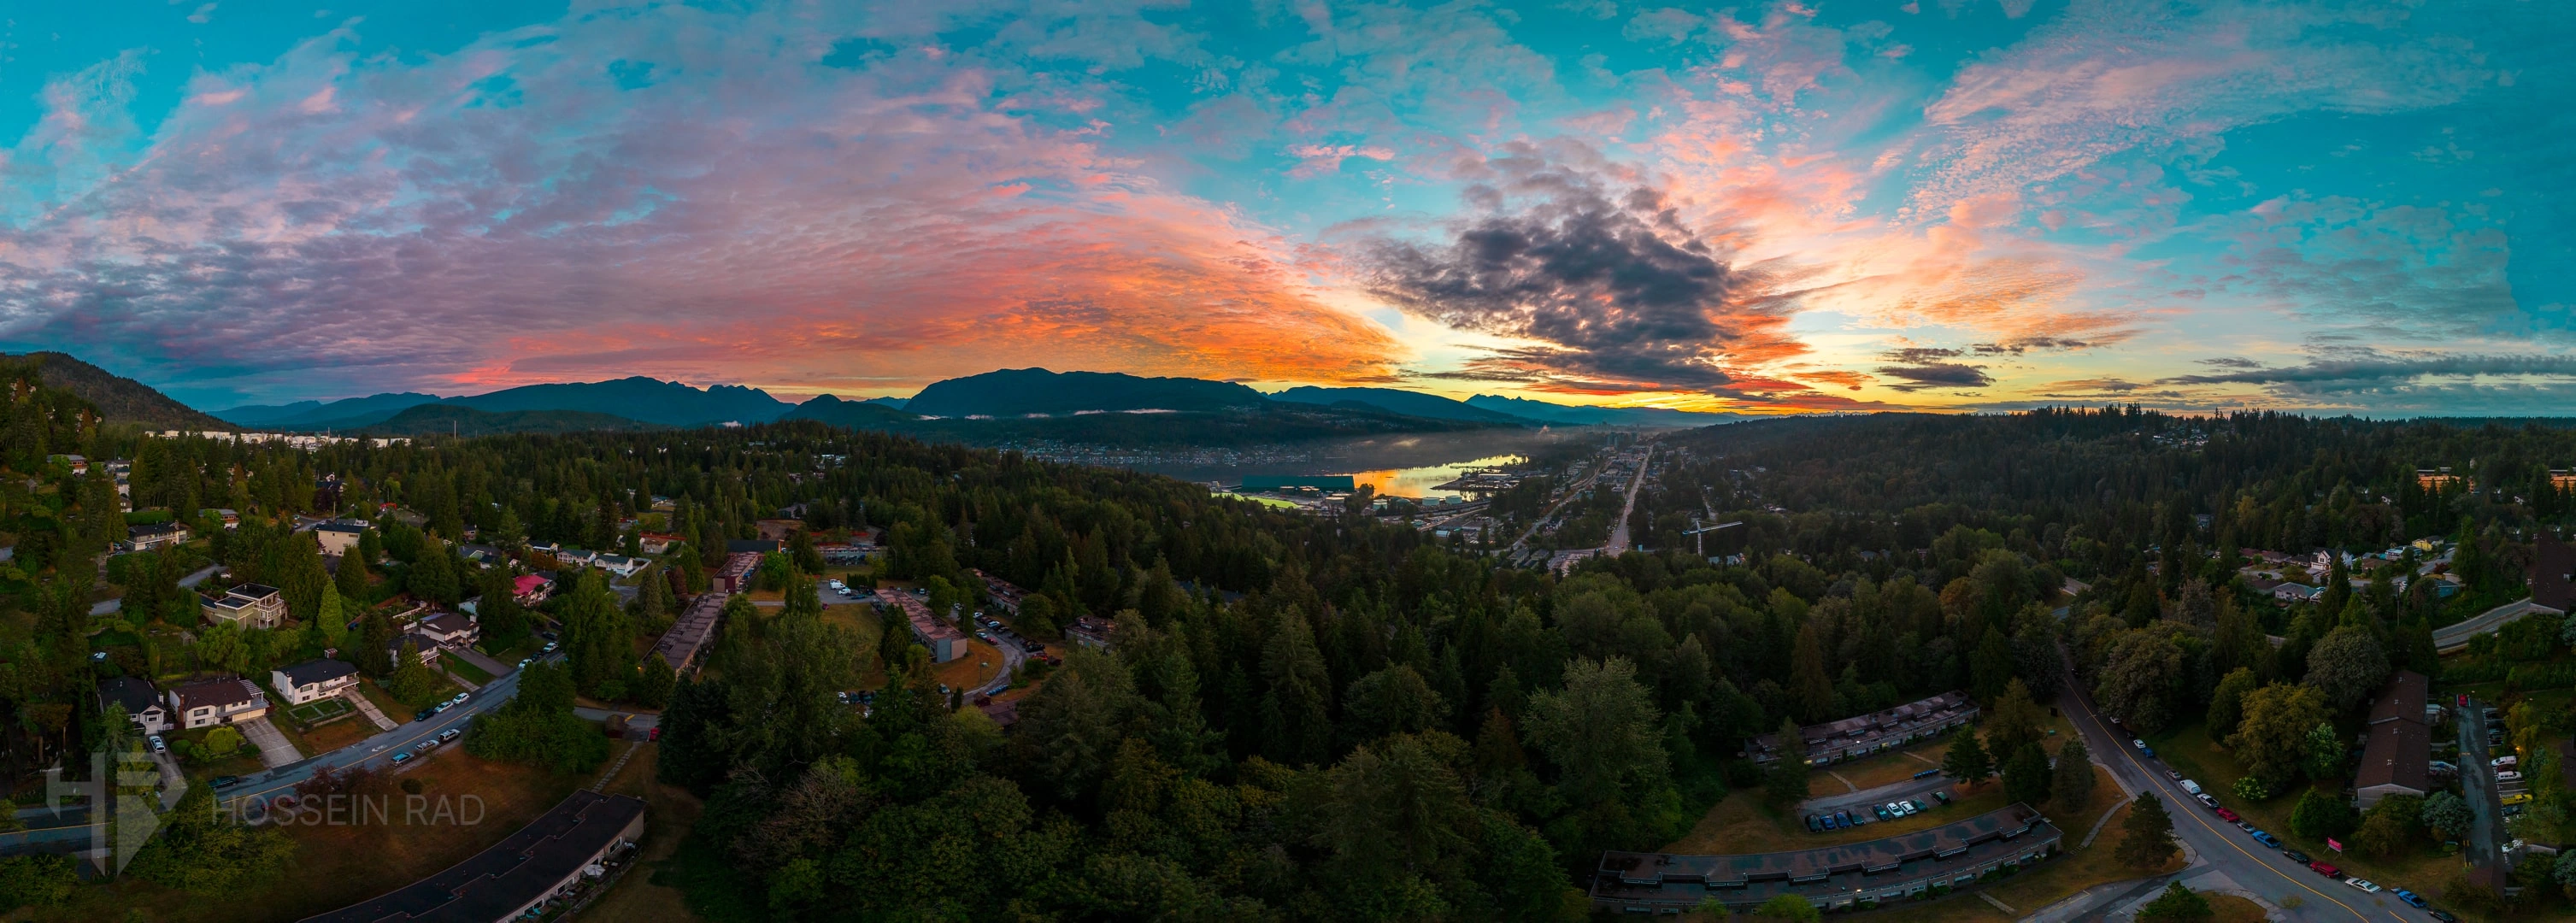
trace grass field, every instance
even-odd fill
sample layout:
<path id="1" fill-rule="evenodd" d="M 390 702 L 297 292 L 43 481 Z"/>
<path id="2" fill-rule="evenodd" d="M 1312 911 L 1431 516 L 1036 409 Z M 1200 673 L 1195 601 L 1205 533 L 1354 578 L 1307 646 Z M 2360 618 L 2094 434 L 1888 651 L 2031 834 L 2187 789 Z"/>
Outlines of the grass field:
<path id="1" fill-rule="evenodd" d="M 1821 767 L 1815 771 L 1811 792 L 1829 794 L 1836 791 L 1854 791 L 1904 781 L 1925 770 L 1938 768 L 1949 748 L 1949 736 L 1902 750 L 1882 754 L 1861 760 Z M 1846 790 L 1844 780 L 1850 784 Z"/>
<path id="2" fill-rule="evenodd" d="M 527 824 L 588 780 L 578 775 L 556 775 L 529 766 L 481 761 L 455 748 L 446 748 L 436 758 L 401 777 L 423 782 L 424 811 L 416 818 L 406 814 L 404 793 L 388 782 L 383 788 L 388 809 L 363 825 L 287 827 L 298 848 L 289 871 L 251 890 L 210 899 L 167 889 L 130 877 L 102 886 L 83 886 L 65 906 L 33 909 L 23 919 L 46 921 L 148 920 L 158 923 L 225 923 L 299 918 L 335 909 L 395 889 L 463 860 Z M 450 818 L 438 819 L 435 808 L 442 797 L 449 799 Z M 480 806 L 479 818 L 469 807 Z"/>
<path id="3" fill-rule="evenodd" d="M 2254 902 L 2240 896 L 2225 894 L 2204 894 L 2215 912 L 2211 923 L 2258 923 L 2267 919 L 2264 909 Z"/>
<path id="4" fill-rule="evenodd" d="M 446 670 L 478 686 L 486 685 L 492 682 L 495 677 L 488 671 L 467 660 L 452 653 L 442 653 L 441 657 Z"/>
<path id="5" fill-rule="evenodd" d="M 309 726 L 353 712 L 355 708 L 336 696 L 289 707 L 285 713 L 297 723 Z"/>
<path id="6" fill-rule="evenodd" d="M 701 919 L 687 909 L 684 895 L 676 888 L 652 883 L 653 872 L 670 859 L 701 812 L 703 805 L 684 790 L 654 781 L 656 745 L 647 745 L 603 792 L 643 797 L 647 800 L 646 831 L 637 864 L 584 914 L 585 919 L 655 923 L 693 923 Z"/>

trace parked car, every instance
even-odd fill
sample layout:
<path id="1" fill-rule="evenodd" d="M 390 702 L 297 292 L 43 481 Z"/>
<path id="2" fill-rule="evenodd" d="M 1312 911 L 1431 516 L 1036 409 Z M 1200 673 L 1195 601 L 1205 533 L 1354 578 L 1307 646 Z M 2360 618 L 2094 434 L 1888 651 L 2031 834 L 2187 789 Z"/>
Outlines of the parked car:
<path id="1" fill-rule="evenodd" d="M 2252 838 L 2268 847 L 2276 849 L 2283 849 L 2283 844 L 2278 839 L 2264 831 L 2257 830 L 2251 834 Z"/>
<path id="2" fill-rule="evenodd" d="M 1805 818 L 1807 827 L 1811 833 L 1815 833 L 1822 832 L 1823 828 L 1820 825 L 1820 818 L 1814 815 L 1810 815 Z"/>
<path id="3" fill-rule="evenodd" d="M 2359 877 L 2344 879 L 2344 883 L 2367 893 L 2378 893 L 2383 889 L 2379 886 Z"/>
<path id="4" fill-rule="evenodd" d="M 2222 807 L 2216 810 L 2216 814 L 2221 820 L 2233 822 L 2238 820 L 2240 816 L 2229 810 Z"/>
<path id="5" fill-rule="evenodd" d="M 1947 791 L 1935 791 L 1933 794 L 1935 799 L 1940 803 L 1945 806 L 1951 803 L 1951 797 Z"/>
<path id="6" fill-rule="evenodd" d="M 462 732 L 457 729 L 451 728 L 442 732 L 438 735 L 437 740 L 443 743 L 452 741 L 459 737 Z"/>
<path id="7" fill-rule="evenodd" d="M 2283 850 L 2285 857 L 2296 863 L 2304 864 L 2314 861 L 2306 854 L 2294 849 Z"/>
<path id="8" fill-rule="evenodd" d="M 2205 793 L 2196 794 L 2196 799 L 2208 807 L 2214 809 L 2219 809 L 2220 805 L 2213 797 Z"/>
<path id="9" fill-rule="evenodd" d="M 2184 778 L 2177 771 L 2169 768 L 2163 771 L 2168 776 L 2169 780 L 2180 781 Z"/>
<path id="10" fill-rule="evenodd" d="M 161 735 L 155 734 L 148 738 L 154 753 L 162 753 L 167 751 L 167 746 L 164 739 Z"/>
<path id="11" fill-rule="evenodd" d="M 435 707 L 423 709 L 416 713 L 416 720 L 425 721 L 435 716 L 439 710 Z"/>
<path id="12" fill-rule="evenodd" d="M 2198 797 L 2203 794 L 2203 790 L 2194 780 L 2186 779 L 2179 779 L 2180 787 L 2188 793 Z"/>
<path id="13" fill-rule="evenodd" d="M 541 648 L 541 653 L 551 653 L 556 649 L 558 642 L 550 641 Z"/>
<path id="14" fill-rule="evenodd" d="M 1919 812 L 1928 810 L 1929 806 L 1921 799 L 1914 799 L 1909 802 L 1914 812 Z"/>
<path id="15" fill-rule="evenodd" d="M 2421 909 L 2427 907 L 2426 901 L 2418 895 L 2408 890 L 2402 889 L 2391 889 L 2389 893 L 2411 906 Z"/>
<path id="16" fill-rule="evenodd" d="M 1835 814 L 1837 828 L 1849 828 L 1854 826 L 1856 822 L 1848 810 L 1838 810 Z"/>
<path id="17" fill-rule="evenodd" d="M 391 758 L 391 763 L 398 765 L 406 762 L 411 759 L 413 754 L 408 751 L 396 751 Z"/>
<path id="18" fill-rule="evenodd" d="M 211 783 L 215 789 L 223 789 L 237 785 L 242 781 L 239 776 L 231 775 L 215 777 Z"/>
<path id="19" fill-rule="evenodd" d="M 2133 739 L 2132 743 L 2135 748 L 2141 751 L 2145 751 L 2149 749 L 2147 744 L 2141 739 Z"/>
<path id="20" fill-rule="evenodd" d="M 979 629 L 975 632 L 975 636 L 980 640 L 990 643 L 994 640 L 992 635 L 987 631 Z"/>
<path id="21" fill-rule="evenodd" d="M 1022 642 L 1022 646 L 1028 653 L 1042 653 L 1044 650 L 1044 645 L 1032 640 Z"/>
<path id="22" fill-rule="evenodd" d="M 2331 878 L 2339 877 L 2340 869 L 2332 865 L 2319 861 L 2308 862 L 2308 867 L 2319 874 Z"/>
<path id="23" fill-rule="evenodd" d="M 526 667 L 532 662 L 534 658 L 523 658 L 516 664 L 517 668 L 522 669 Z"/>
<path id="24" fill-rule="evenodd" d="M 1879 819 L 1883 821 L 1893 819 L 1885 806 L 1879 805 L 1872 808 L 1873 812 Z"/>
<path id="25" fill-rule="evenodd" d="M 2522 780 L 2522 775 L 2518 772 L 2509 770 L 2496 773 L 2496 777 L 2499 782 L 2510 782 Z"/>
<path id="26" fill-rule="evenodd" d="M 2430 917 L 2443 923 L 2459 923 L 2459 918 L 2449 912 L 2438 909 L 2428 909 L 2427 912 Z"/>
<path id="27" fill-rule="evenodd" d="M 2498 768 L 2512 767 L 2518 765 L 2518 756 L 2514 755 L 2507 755 L 2497 757 L 2490 761 L 2491 767 Z"/>

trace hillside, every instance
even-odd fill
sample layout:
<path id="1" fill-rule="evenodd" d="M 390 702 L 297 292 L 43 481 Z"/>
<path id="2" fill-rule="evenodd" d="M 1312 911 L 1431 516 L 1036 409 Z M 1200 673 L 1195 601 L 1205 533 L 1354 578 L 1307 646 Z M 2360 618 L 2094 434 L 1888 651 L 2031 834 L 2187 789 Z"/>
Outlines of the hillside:
<path id="1" fill-rule="evenodd" d="M 141 382 L 116 375 L 80 359 L 60 352 L 40 351 L 13 357 L 37 362 L 41 379 L 46 385 L 64 389 L 92 403 L 110 423 L 136 424 L 147 429 L 232 430 L 232 425 L 184 405 Z"/>
<path id="2" fill-rule="evenodd" d="M 918 420 L 920 416 L 902 410 L 899 405 L 891 405 L 877 401 L 850 401 L 825 393 L 811 399 L 789 411 L 780 420 L 811 420 L 845 428 L 890 429 L 907 422 Z"/>
<path id="3" fill-rule="evenodd" d="M 282 427 L 346 428 L 380 422 L 409 407 L 441 401 L 437 395 L 413 392 L 387 393 L 327 402 L 310 400 L 281 405 L 252 405 L 216 411 L 214 416 L 241 426 Z"/>
<path id="4" fill-rule="evenodd" d="M 553 410 L 558 411 L 584 411 L 666 426 L 683 427 L 732 422 L 747 424 L 776 420 L 794 407 L 758 389 L 732 385 L 718 385 L 703 389 L 642 376 L 598 382 L 530 385 L 477 395 L 449 398 L 442 404 L 492 412 Z"/>
<path id="5" fill-rule="evenodd" d="M 1719 412 L 1696 412 L 1659 408 L 1626 408 L 1561 405 L 1532 399 L 1478 394 L 1463 402 L 1468 406 L 1555 425 L 1598 425 L 1652 427 L 1695 427 L 1743 421 L 1744 415 Z"/>
<path id="6" fill-rule="evenodd" d="M 1240 384 L 1189 378 L 1148 378 L 1118 373 L 1078 372 L 1058 373 L 1042 368 L 997 371 L 939 381 L 927 387 L 909 401 L 904 409 L 918 414 L 944 417 L 1049 415 L 1132 410 L 1209 411 L 1258 406 L 1268 401 L 1261 393 Z"/>
<path id="7" fill-rule="evenodd" d="M 1297 403 L 1335 405 L 1347 403 L 1371 407 L 1385 412 L 1432 419 L 1456 420 L 1505 425 L 1529 424 L 1532 420 L 1512 414 L 1474 406 L 1449 398 L 1396 389 L 1359 387 L 1335 388 L 1300 386 L 1270 395 L 1270 400 Z"/>
<path id="8" fill-rule="evenodd" d="M 655 430 L 667 427 L 606 414 L 585 411 L 541 410 L 491 412 L 443 404 L 426 404 L 408 408 L 380 422 L 357 429 L 365 434 L 383 436 L 547 434 Z"/>

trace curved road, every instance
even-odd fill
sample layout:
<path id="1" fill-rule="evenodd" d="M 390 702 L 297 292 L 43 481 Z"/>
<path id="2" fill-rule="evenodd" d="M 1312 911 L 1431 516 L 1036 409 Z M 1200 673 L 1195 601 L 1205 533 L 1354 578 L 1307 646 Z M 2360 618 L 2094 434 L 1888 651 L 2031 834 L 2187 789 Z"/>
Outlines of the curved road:
<path id="1" fill-rule="evenodd" d="M 2188 882 L 2215 872 L 2276 904 L 2291 896 L 2299 897 L 2301 906 L 2282 908 L 2279 918 L 2291 921 L 2372 921 L 2376 923 L 2421 923 L 2432 918 L 2385 893 L 2369 894 L 2322 876 L 2251 839 L 2249 835 L 2219 818 L 2164 775 L 2162 764 L 2145 758 L 2130 742 L 2133 738 L 2110 726 L 2096 711 L 2088 695 L 2070 682 L 2060 701 L 2090 749 L 2131 794 L 2153 792 L 2164 802 L 2173 818 L 2175 834 L 2196 853 L 2197 862 L 2178 876 Z M 2119 836 L 2118 831 L 2104 830 L 2103 836 Z"/>
<path id="2" fill-rule="evenodd" d="M 477 713 L 493 710 L 515 695 L 520 672 L 514 669 L 469 694 L 466 701 L 423 721 L 410 721 L 343 748 L 282 767 L 244 777 L 241 783 L 217 793 L 224 803 L 239 812 L 254 801 L 264 806 L 269 799 L 292 793 L 294 786 L 310 778 L 318 767 L 329 766 L 339 770 L 367 765 L 380 769 L 390 766 L 391 757 L 451 728 L 462 731 Z M 558 661 L 561 653 L 546 655 L 546 662 Z M 248 817 L 256 820 L 259 809 L 252 809 Z"/>

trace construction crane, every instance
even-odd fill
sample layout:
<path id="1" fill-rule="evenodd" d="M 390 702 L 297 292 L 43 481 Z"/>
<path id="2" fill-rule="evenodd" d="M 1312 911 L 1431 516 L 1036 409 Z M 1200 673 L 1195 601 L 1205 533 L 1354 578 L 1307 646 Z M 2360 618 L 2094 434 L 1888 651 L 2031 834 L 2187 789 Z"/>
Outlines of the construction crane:
<path id="1" fill-rule="evenodd" d="M 1681 533 L 1695 538 L 1695 549 L 1702 561 L 1707 560 L 1704 551 L 1704 534 L 1728 528 L 1742 525 L 1742 521 L 1736 521 L 1701 527 L 1701 521 L 1695 517 L 1692 521 L 1694 528 Z"/>

